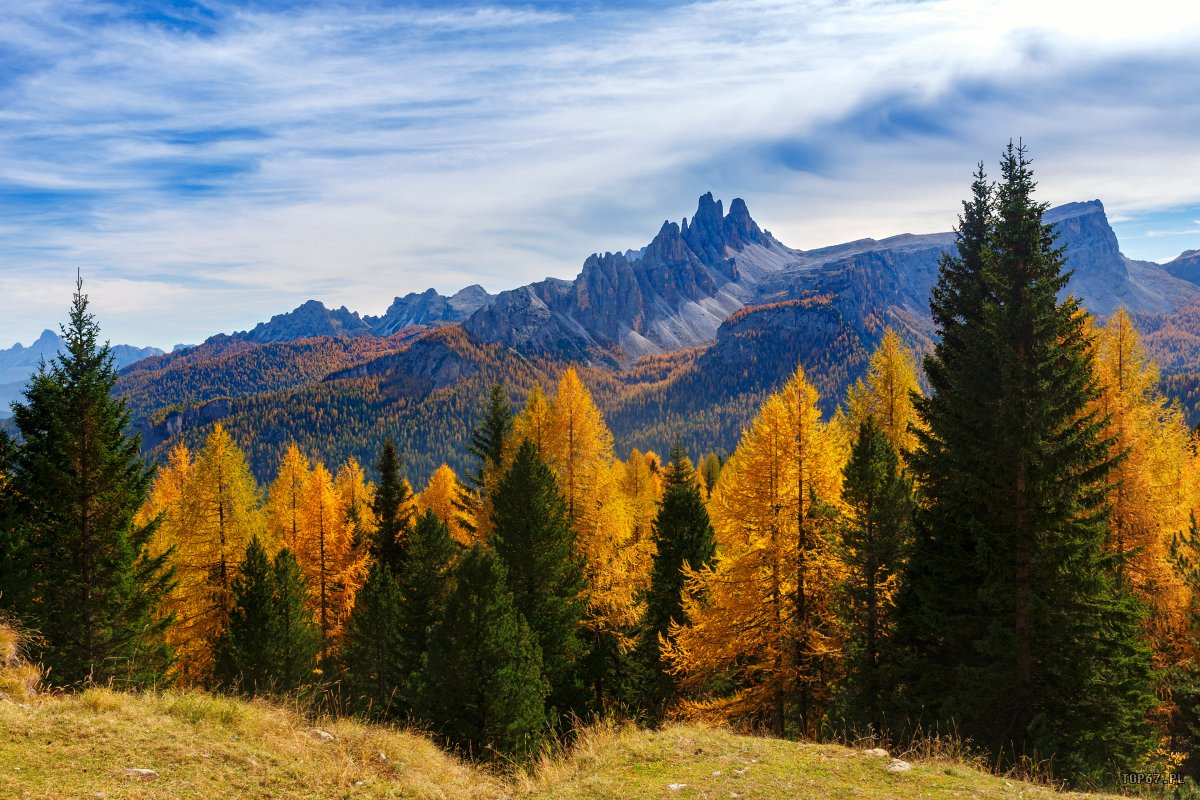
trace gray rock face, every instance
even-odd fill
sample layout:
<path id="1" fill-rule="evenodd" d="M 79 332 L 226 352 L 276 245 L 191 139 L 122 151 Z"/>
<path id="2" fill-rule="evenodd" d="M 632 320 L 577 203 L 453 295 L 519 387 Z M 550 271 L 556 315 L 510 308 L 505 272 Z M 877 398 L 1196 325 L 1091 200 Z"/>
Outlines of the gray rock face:
<path id="1" fill-rule="evenodd" d="M 461 322 L 482 306 L 486 305 L 494 298 L 478 285 L 472 285 L 461 290 L 449 297 L 443 296 L 431 288 L 420 294 L 410 293 L 402 297 L 397 297 L 382 317 L 363 317 L 376 336 L 388 336 L 413 325 L 429 325 L 441 322 L 450 323 Z"/>
<path id="2" fill-rule="evenodd" d="M 371 335 L 371 327 L 356 314 L 343 307 L 333 310 L 327 309 L 320 301 L 310 300 L 288 313 L 273 316 L 269 322 L 260 323 L 251 330 L 232 334 L 229 339 L 258 343 L 284 342 L 317 336 L 362 336 Z"/>
<path id="3" fill-rule="evenodd" d="M 754 223 L 743 200 L 734 200 L 726 216 L 722 204 L 709 193 L 700 198 L 695 216 L 679 225 L 666 220 L 653 240 L 642 250 L 590 255 L 575 282 L 547 281 L 501 294 L 493 304 L 474 313 L 463 326 L 478 338 L 537 352 L 577 353 L 618 352 L 627 358 L 710 342 L 724 318 L 755 296 L 754 286 L 792 260 L 795 255 Z"/>
<path id="4" fill-rule="evenodd" d="M 1200 250 L 1185 250 L 1180 256 L 1164 265 L 1165 270 L 1174 277 L 1196 284 L 1200 285 Z"/>

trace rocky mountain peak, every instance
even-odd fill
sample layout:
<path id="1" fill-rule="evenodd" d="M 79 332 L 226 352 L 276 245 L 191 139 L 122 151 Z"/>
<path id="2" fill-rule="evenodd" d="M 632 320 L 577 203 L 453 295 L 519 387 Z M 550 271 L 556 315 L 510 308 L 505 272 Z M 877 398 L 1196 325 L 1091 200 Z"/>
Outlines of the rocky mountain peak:
<path id="1" fill-rule="evenodd" d="M 723 228 L 727 245 L 737 251 L 743 250 L 747 244 L 753 243 L 765 246 L 769 246 L 768 237 L 751 217 L 746 204 L 742 198 L 735 198 L 730 205 L 729 211 L 723 222 Z"/>
<path id="2" fill-rule="evenodd" d="M 309 300 L 290 312 L 273 316 L 269 322 L 260 323 L 249 331 L 234 333 L 230 338 L 236 341 L 247 341 L 257 343 L 282 342 L 318 336 L 361 336 L 370 334 L 370 327 L 354 312 L 349 311 L 345 306 L 332 310 L 328 309 L 321 301 Z"/>

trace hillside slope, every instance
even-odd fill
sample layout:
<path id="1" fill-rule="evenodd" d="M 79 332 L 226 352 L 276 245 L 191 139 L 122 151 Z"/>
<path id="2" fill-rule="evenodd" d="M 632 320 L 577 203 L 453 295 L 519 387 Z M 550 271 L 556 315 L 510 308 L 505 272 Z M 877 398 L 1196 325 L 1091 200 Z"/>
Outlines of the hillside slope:
<path id="1" fill-rule="evenodd" d="M 326 798 L 518 798 L 568 800 L 588 798 L 823 798 L 827 797 L 1022 798 L 1081 797 L 987 774 L 951 761 L 924 761 L 905 774 L 886 771 L 890 760 L 846 748 L 751 737 L 693 725 L 675 726 L 656 733 L 632 729 L 590 731 L 568 756 L 543 760 L 533 774 L 504 779 L 447 756 L 422 735 L 348 721 L 309 723 L 292 711 L 261 702 L 250 703 L 193 693 L 130 695 L 95 688 L 75 697 L 41 698 L 29 707 L 0 701 L 0 796 L 15 798 L 275 798 L 282 800 Z"/>

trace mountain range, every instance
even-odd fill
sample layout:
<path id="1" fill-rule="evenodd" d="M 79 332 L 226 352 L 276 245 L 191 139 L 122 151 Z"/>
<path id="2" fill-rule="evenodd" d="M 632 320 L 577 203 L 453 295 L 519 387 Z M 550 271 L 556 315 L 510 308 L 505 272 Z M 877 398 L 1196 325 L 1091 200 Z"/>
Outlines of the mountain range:
<path id="1" fill-rule="evenodd" d="M 42 361 L 49 362 L 63 349 L 64 343 L 60 336 L 52 330 L 47 329 L 27 347 L 19 343 L 8 349 L 0 349 L 0 418 L 11 416 L 10 404 L 22 398 L 22 391 L 31 375 Z M 119 344 L 111 347 L 115 366 L 119 369 L 151 356 L 162 354 L 162 350 L 152 347 L 141 347 Z"/>
<path id="2" fill-rule="evenodd" d="M 351 456 L 370 463 L 384 437 L 392 437 L 405 450 L 413 477 L 420 479 L 445 460 L 458 468 L 488 384 L 502 380 L 517 404 L 534 383 L 549 383 L 569 365 L 577 366 L 604 411 L 622 453 L 634 446 L 664 451 L 677 436 L 693 451 L 730 449 L 761 400 L 802 362 L 820 391 L 825 412 L 835 408 L 887 327 L 897 330 L 917 354 L 930 349 L 936 333 L 927 307 L 941 257 L 954 243 L 953 233 L 905 234 L 808 250 L 790 248 L 756 223 L 743 199 L 724 204 L 705 193 L 691 218 L 664 222 L 646 247 L 589 255 L 575 280 L 550 278 L 493 295 L 474 285 L 447 297 L 433 290 L 397 297 L 384 314 L 374 318 L 313 300 L 244 332 L 215 335 L 201 345 L 141 360 L 124 369 L 117 387 L 128 399 L 150 455 L 159 458 L 177 437 L 196 444 L 214 421 L 221 420 L 249 450 L 256 474 L 267 476 L 285 443 L 294 438 L 313 455 L 337 463 Z M 1200 254 L 1190 250 L 1165 266 L 1124 257 L 1100 200 L 1054 207 L 1047 212 L 1073 273 L 1066 289 L 1098 316 L 1126 306 L 1147 335 L 1147 346 L 1177 383 L 1200 369 Z"/>

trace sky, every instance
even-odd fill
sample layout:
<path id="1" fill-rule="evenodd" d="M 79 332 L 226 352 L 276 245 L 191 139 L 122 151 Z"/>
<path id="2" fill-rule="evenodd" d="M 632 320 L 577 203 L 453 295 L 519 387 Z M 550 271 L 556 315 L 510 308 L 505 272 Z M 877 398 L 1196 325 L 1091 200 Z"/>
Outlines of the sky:
<path id="1" fill-rule="evenodd" d="M 310 299 L 380 315 L 395 296 L 432 287 L 447 294 L 475 282 L 494 292 L 550 276 L 573 278 L 589 253 L 644 246 L 665 220 L 692 215 L 699 194 L 744 198 L 756 220 L 790 247 L 806 249 L 859 238 L 950 230 L 977 161 L 994 166 L 1009 138 L 1022 138 L 1033 157 L 1040 198 L 1054 204 L 1101 198 L 1127 256 L 1163 262 L 1200 243 L 1200 4 L 953 0 L 755 0 L 440 3 L 182 0 L 44 0 L 9 4 L 0 23 L 0 347 L 30 340 L 65 319 L 77 267 L 104 335 L 113 342 L 165 347 L 247 328 Z"/>

